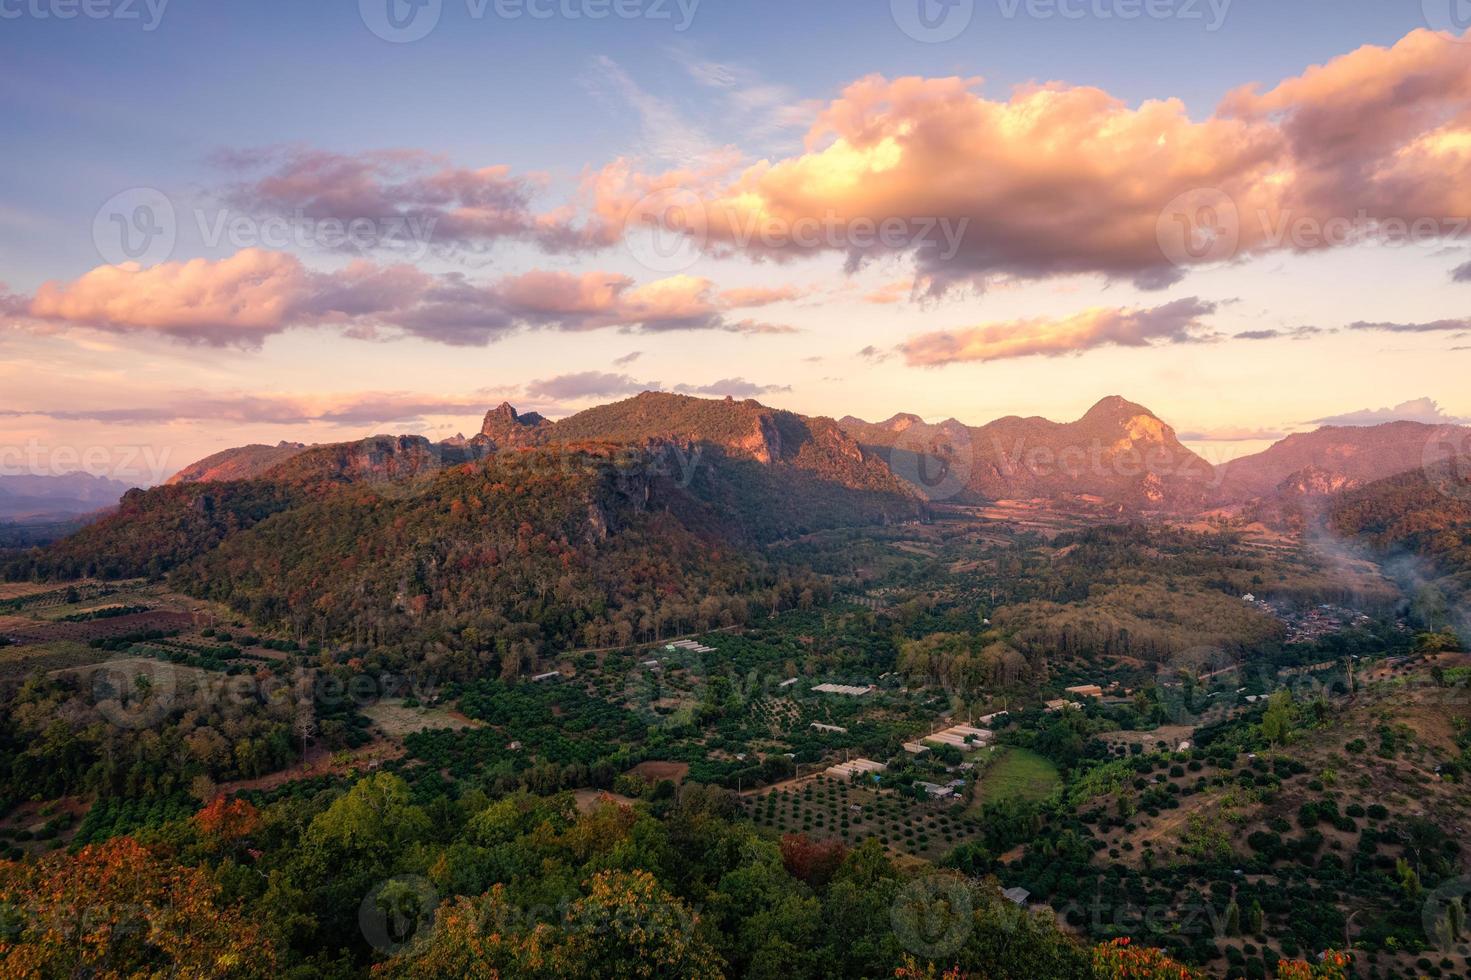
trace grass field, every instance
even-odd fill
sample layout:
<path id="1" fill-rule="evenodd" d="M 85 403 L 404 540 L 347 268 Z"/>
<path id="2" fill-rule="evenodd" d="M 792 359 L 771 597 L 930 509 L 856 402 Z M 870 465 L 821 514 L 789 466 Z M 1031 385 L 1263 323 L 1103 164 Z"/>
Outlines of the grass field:
<path id="1" fill-rule="evenodd" d="M 1047 759 L 1027 749 L 1002 745 L 994 750 L 997 754 L 986 770 L 976 796 L 976 808 L 985 803 L 1015 798 L 1034 800 L 1045 800 L 1061 782 L 1055 765 Z"/>

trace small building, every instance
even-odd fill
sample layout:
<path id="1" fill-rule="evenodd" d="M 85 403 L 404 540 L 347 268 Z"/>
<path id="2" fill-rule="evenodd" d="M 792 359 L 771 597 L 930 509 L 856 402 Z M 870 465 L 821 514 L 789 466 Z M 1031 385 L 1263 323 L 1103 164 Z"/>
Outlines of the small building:
<path id="1" fill-rule="evenodd" d="M 930 751 L 929 747 L 915 741 L 902 743 L 904 751 L 917 756 L 926 753 Z"/>
<path id="2" fill-rule="evenodd" d="M 561 679 L 562 675 L 560 671 L 550 671 L 532 676 L 532 682 L 542 682 L 557 679 Z"/>
<path id="3" fill-rule="evenodd" d="M 1030 892 L 1026 889 L 1014 886 L 1003 890 L 1003 896 L 1010 901 L 1021 907 L 1026 907 L 1030 897 Z"/>
<path id="4" fill-rule="evenodd" d="M 1103 694 L 1103 690 L 1101 686 L 1093 684 L 1066 687 L 1065 693 L 1081 697 L 1102 698 Z"/>
<path id="5" fill-rule="evenodd" d="M 924 790 L 927 798 L 932 799 L 944 799 L 953 796 L 955 791 L 951 786 L 921 781 L 917 781 L 914 785 Z"/>
<path id="6" fill-rule="evenodd" d="M 1069 708 L 1082 708 L 1081 704 L 1064 699 L 1053 699 L 1045 702 L 1045 711 L 1049 713 L 1054 713 Z"/>
<path id="7" fill-rule="evenodd" d="M 820 732 L 829 733 L 847 733 L 848 729 L 844 727 L 840 726 L 822 723 L 813 721 L 810 727 Z"/>
<path id="8" fill-rule="evenodd" d="M 887 767 L 885 764 L 863 758 L 859 758 L 830 767 L 825 771 L 825 775 L 840 780 L 849 780 L 858 775 L 867 775 L 885 771 Z"/>
<path id="9" fill-rule="evenodd" d="M 847 696 L 865 696 L 875 689 L 873 685 L 862 687 L 830 683 L 815 685 L 811 690 L 821 693 L 841 694 Z"/>
<path id="10" fill-rule="evenodd" d="M 778 684 L 778 688 L 781 689 L 787 688 L 797 683 L 798 678 L 791 678 L 782 681 Z"/>

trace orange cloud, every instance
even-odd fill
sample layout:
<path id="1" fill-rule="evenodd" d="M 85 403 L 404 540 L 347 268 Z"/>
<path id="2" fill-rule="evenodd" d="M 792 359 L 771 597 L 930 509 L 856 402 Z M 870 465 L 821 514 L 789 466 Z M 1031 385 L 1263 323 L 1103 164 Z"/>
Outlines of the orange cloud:
<path id="1" fill-rule="evenodd" d="M 430 275 L 407 265 L 382 266 L 359 259 L 334 272 L 312 272 L 291 254 L 248 248 L 225 259 L 162 263 L 145 269 L 134 264 L 98 267 L 71 282 L 45 282 L 31 299 L 7 296 L 1 315 L 122 332 L 142 331 L 218 346 L 257 347 L 269 336 L 294 327 L 335 325 L 358 337 L 376 337 L 389 330 L 453 345 L 482 345 L 520 329 L 592 330 L 610 328 L 650 331 L 709 329 L 748 333 L 788 332 L 791 328 L 728 319 L 725 313 L 734 306 L 751 305 L 757 291 L 720 294 L 708 278 L 680 274 L 640 284 L 622 274 L 594 271 L 579 274 L 538 270 L 480 285 L 457 273 Z"/>
<path id="2" fill-rule="evenodd" d="M 1333 224 L 1438 221 L 1430 236 L 1463 237 L 1466 227 L 1449 219 L 1471 214 L 1471 47 L 1421 29 L 1389 48 L 1365 47 L 1259 93 L 1254 86 L 1233 91 L 1214 114 L 1195 121 L 1178 99 L 1151 100 L 1134 107 L 1098 88 L 1053 83 L 1017 87 L 1006 99 L 986 98 L 976 78 L 867 77 L 852 83 L 816 117 L 801 154 L 750 165 L 738 173 L 708 169 L 640 175 L 621 159 L 588 180 L 604 226 L 656 223 L 695 237 L 708 251 L 782 257 L 823 250 L 844 256 L 850 268 L 879 255 L 911 254 L 932 291 L 963 281 L 985 286 L 999 279 L 1093 273 L 1156 289 L 1177 281 L 1189 267 L 1267 251 L 1321 249 L 1352 242 Z"/>
<path id="3" fill-rule="evenodd" d="M 33 317 L 115 329 L 145 329 L 184 339 L 253 346 L 268 335 L 279 331 L 313 293 L 312 277 L 297 259 L 283 253 L 247 250 L 220 261 L 197 259 L 185 262 L 164 263 L 145 269 L 133 264 L 97 267 L 71 283 L 47 282 L 40 286 L 26 311 Z"/>
<path id="4" fill-rule="evenodd" d="M 718 298 L 724 308 L 753 308 L 802 298 L 807 292 L 793 284 L 775 287 L 740 287 L 721 291 Z"/>
<path id="5" fill-rule="evenodd" d="M 1201 320 L 1216 310 L 1215 304 L 1189 297 L 1150 309 L 1121 309 L 1093 308 L 1059 320 L 1038 318 L 988 324 L 962 329 L 927 333 L 908 340 L 898 348 L 910 366 L 933 367 L 956 363 L 989 361 L 1037 355 L 1057 356 L 1105 346 L 1139 347 L 1159 343 L 1188 343 L 1212 339 Z"/>

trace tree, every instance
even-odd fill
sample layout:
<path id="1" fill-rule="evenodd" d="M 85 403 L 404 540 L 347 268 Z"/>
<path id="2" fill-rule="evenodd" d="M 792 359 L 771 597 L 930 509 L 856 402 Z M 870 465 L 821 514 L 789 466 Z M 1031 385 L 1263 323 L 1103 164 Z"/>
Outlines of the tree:
<path id="1" fill-rule="evenodd" d="M 1100 980 L 1204 980 L 1205 974 L 1176 962 L 1159 949 L 1133 946 L 1127 936 L 1093 947 L 1094 976 Z"/>
<path id="2" fill-rule="evenodd" d="M 699 918 L 683 902 L 670 894 L 648 872 L 601 872 L 586 883 L 586 893 L 568 907 L 565 917 L 555 923 L 532 922 L 508 901 L 502 884 L 475 900 L 462 897 L 439 908 L 431 934 L 411 944 L 374 972 L 381 976 L 395 978 L 471 977 L 489 980 L 503 976 L 533 978 L 592 977 L 679 977 L 694 980 L 716 980 L 723 976 L 720 958 L 700 933 Z"/>
<path id="3" fill-rule="evenodd" d="M 1273 744 L 1284 744 L 1290 739 L 1292 718 L 1292 696 L 1289 690 L 1283 689 L 1275 692 L 1270 696 L 1267 709 L 1262 718 L 1261 727 L 1263 737 Z"/>
<path id="4" fill-rule="evenodd" d="M 1241 934 L 1241 911 L 1237 902 L 1233 899 L 1228 904 L 1226 912 L 1225 930 L 1228 935 L 1234 936 Z"/>
<path id="5" fill-rule="evenodd" d="M 1246 926 L 1249 933 L 1255 935 L 1260 934 L 1264 926 L 1264 911 L 1259 901 L 1254 899 L 1246 914 Z"/>
<path id="6" fill-rule="evenodd" d="M 781 850 L 782 862 L 788 873 L 815 888 L 819 888 L 827 884 L 847 857 L 848 848 L 839 840 L 814 841 L 805 834 L 785 834 L 781 840 Z"/>
<path id="7" fill-rule="evenodd" d="M 216 849 L 242 841 L 258 831 L 261 822 L 259 811 L 249 801 L 238 799 L 231 800 L 220 794 L 193 817 L 195 825 L 205 842 Z"/>
<path id="8" fill-rule="evenodd" d="M 0 862 L 0 907 L 21 911 L 11 927 L 0 932 L 0 976 L 95 976 L 270 977 L 275 974 L 277 954 L 257 923 L 236 906 L 221 903 L 218 889 L 202 870 L 175 865 L 130 838 L 116 838 L 104 844 L 85 847 L 75 855 L 58 852 L 23 863 Z"/>

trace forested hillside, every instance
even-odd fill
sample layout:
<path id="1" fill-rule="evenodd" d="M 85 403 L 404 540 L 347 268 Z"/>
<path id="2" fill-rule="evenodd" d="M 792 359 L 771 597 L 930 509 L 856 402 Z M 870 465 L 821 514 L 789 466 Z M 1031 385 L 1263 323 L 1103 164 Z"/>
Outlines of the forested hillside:
<path id="1" fill-rule="evenodd" d="M 1329 525 L 1334 531 L 1363 541 L 1382 555 L 1393 557 L 1413 556 L 1429 563 L 1423 570 L 1453 602 L 1471 594 L 1471 477 L 1471 457 L 1463 457 L 1392 476 L 1341 496 L 1329 513 Z"/>

